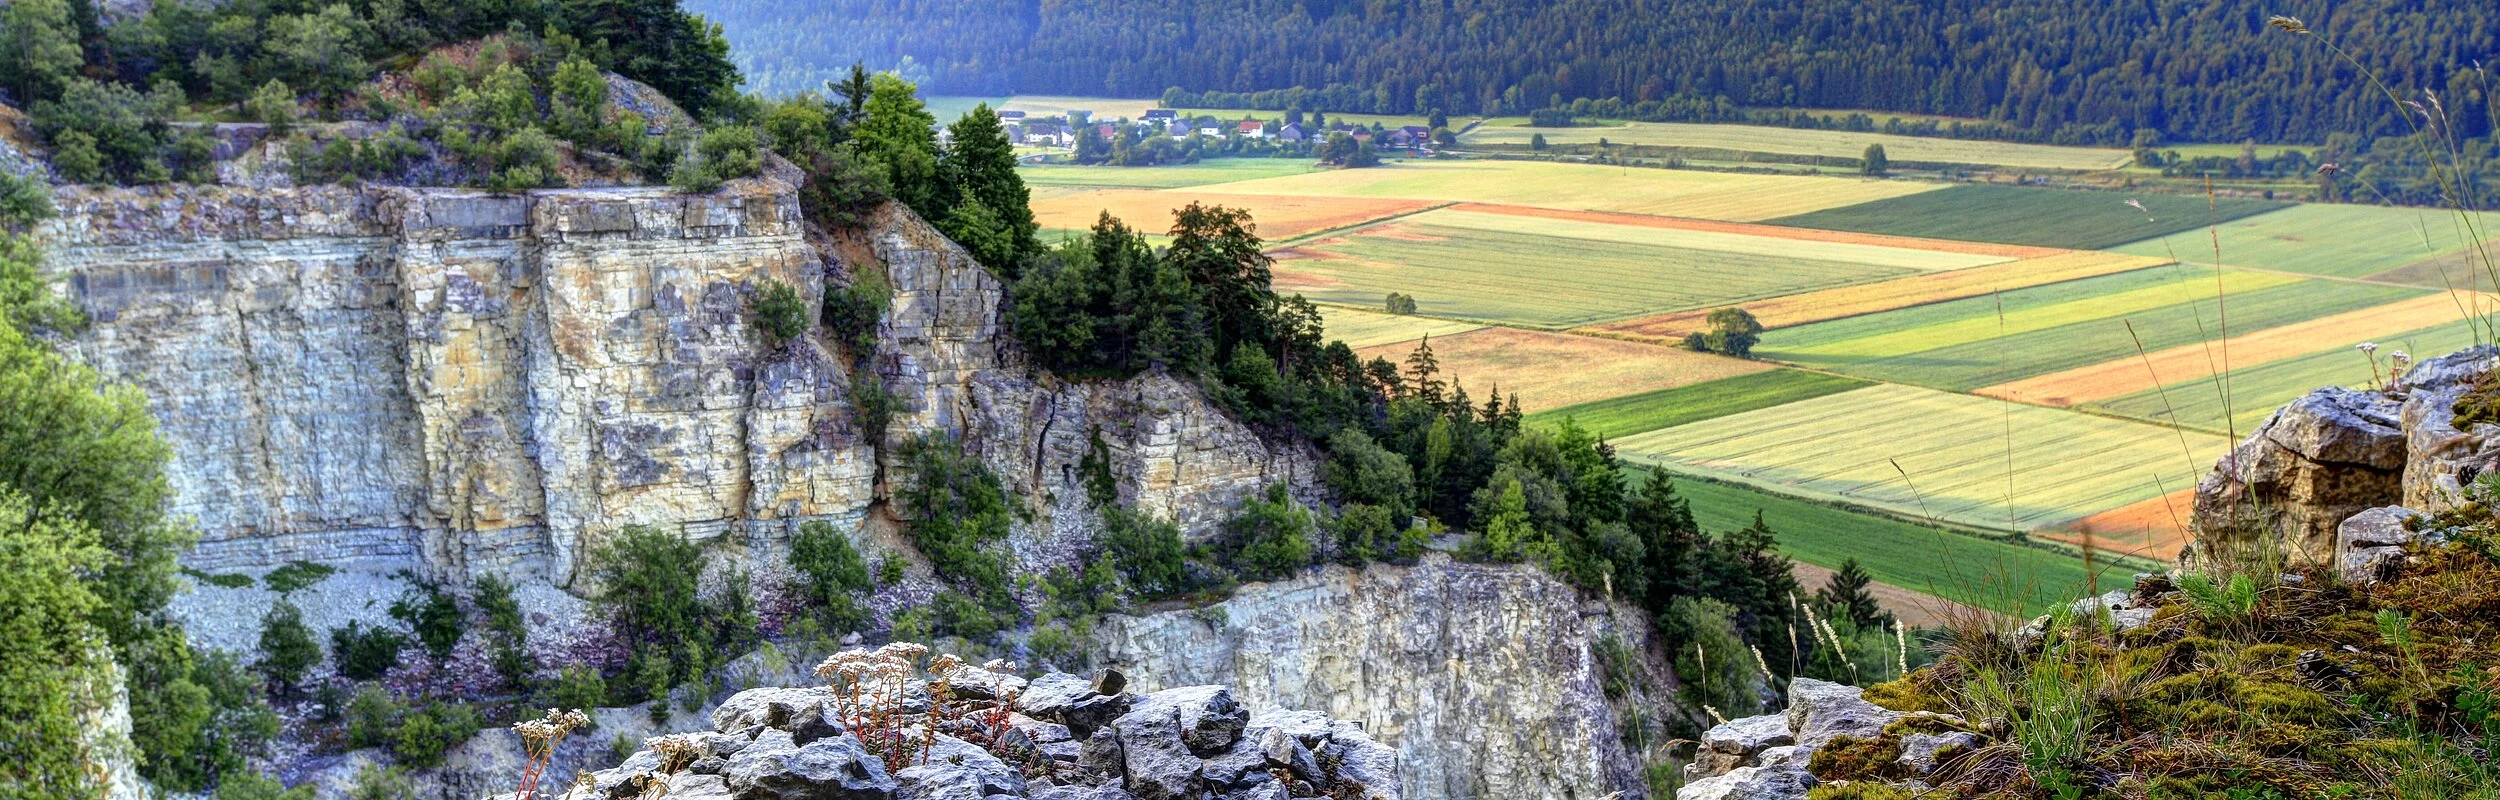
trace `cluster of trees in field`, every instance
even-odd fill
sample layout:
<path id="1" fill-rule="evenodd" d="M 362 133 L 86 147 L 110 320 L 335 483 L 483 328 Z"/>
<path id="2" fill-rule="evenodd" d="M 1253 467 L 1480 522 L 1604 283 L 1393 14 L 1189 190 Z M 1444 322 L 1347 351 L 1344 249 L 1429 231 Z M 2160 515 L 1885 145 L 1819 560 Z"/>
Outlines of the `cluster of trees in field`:
<path id="1" fill-rule="evenodd" d="M 1285 4 L 1034 2 L 1027 0 L 850 0 L 801 6 L 755 0 L 697 0 L 696 9 L 727 24 L 748 74 L 767 90 L 804 88 L 855 60 L 909 70 L 934 92 L 956 94 L 1044 93 L 1138 97 L 1160 95 L 1169 87 L 1242 93 L 1297 89 L 1306 108 L 1385 113 L 1522 113 L 1586 99 L 1673 105 L 1675 115 L 1729 113 L 1721 107 L 1864 108 L 1994 120 L 2048 140 L 2122 144 L 2139 128 L 2190 141 L 2318 142 L 2331 132 L 2401 133 L 2400 113 L 2355 73 L 2309 42 L 2268 28 L 2268 14 L 2300 16 L 2397 87 L 2437 89 L 2454 103 L 2481 89 L 2471 65 L 2500 46 L 2500 21 L 2491 7 L 2310 0 L 2266 7 L 2164 0 L 2133 3 L 1886 0 L 1843 4 L 1748 0 L 1626 5 L 1579 0 L 1526 4 L 1477 0 L 1399 6 L 1330 0 Z"/>

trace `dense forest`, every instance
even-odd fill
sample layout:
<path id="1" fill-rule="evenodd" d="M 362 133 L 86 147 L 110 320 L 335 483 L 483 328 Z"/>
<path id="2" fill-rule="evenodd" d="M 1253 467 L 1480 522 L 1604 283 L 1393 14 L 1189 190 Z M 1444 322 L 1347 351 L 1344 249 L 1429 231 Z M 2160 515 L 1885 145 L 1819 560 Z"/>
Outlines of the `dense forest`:
<path id="1" fill-rule="evenodd" d="M 1636 102 L 1725 97 L 1736 105 L 1885 110 L 2001 120 L 2049 139 L 2125 144 L 2138 128 L 2186 141 L 2323 142 L 2328 133 L 2404 134 L 2388 99 L 2312 44 L 2267 28 L 2270 13 L 2299 17 L 2397 88 L 2438 90 L 2454 108 L 2475 107 L 2486 78 L 2471 67 L 2500 48 L 2500 8 L 2478 3 L 2303 0 L 2265 5 L 2171 0 L 1873 0 L 1710 0 L 1659 2 L 1450 0 L 1432 3 L 1261 0 L 1252 3 L 989 0 L 697 0 L 688 7 L 724 25 L 744 72 L 759 90 L 785 92 L 814 86 L 855 59 L 902 72 L 933 94 L 1035 93 L 1150 97 L 1169 89 L 1243 91 L 1306 88 L 1321 111 L 1519 113 L 1585 98 Z M 2489 119 L 2459 120 L 2467 137 L 2481 135 Z"/>

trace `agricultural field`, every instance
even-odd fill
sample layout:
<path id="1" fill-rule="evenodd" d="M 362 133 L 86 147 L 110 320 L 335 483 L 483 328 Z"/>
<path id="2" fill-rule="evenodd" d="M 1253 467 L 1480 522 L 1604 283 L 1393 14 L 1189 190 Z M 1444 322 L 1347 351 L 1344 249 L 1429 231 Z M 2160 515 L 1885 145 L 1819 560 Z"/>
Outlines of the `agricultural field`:
<path id="1" fill-rule="evenodd" d="M 1423 126 L 1429 123 L 1428 117 L 1420 115 L 1402 115 L 1326 112 L 1326 121 L 1331 125 L 1340 123 L 1365 126 L 1378 124 L 1386 128 L 1395 128 L 1407 125 Z M 1285 119 L 1286 112 L 1273 110 L 1188 108 L 1177 111 L 1184 118 L 1210 116 L 1222 120 L 1236 121 L 1250 119 L 1266 121 Z M 1471 119 L 1453 115 L 1447 120 L 1454 131 L 1465 127 Z M 1305 126 L 1308 130 L 1309 115 L 1305 114 Z"/>
<path id="2" fill-rule="evenodd" d="M 2209 264 L 2216 260 L 2214 236 L 2219 235 L 2220 262 L 2227 265 L 2341 277 L 2373 276 L 2460 249 L 2469 239 L 2459 234 L 2462 220 L 2456 213 L 2434 209 L 2325 204 L 2306 204 L 2228 221 L 2209 229 L 2201 224 L 2190 230 L 2115 247 L 2118 252 L 2177 258 L 2187 262 Z M 2431 288 L 2447 288 L 2436 270 L 2397 281 Z M 2487 237 L 2500 215 L 2483 215 L 2476 221 Z M 2449 272 L 2461 287 L 2480 269 Z"/>
<path id="3" fill-rule="evenodd" d="M 1933 238 L 2009 243 L 2073 249 L 2103 249 L 2205 227 L 2209 222 L 2226 221 L 2284 208 L 2288 203 L 2238 198 L 2217 199 L 2209 212 L 2207 198 L 2172 194 L 2139 194 L 1984 185 L 1961 185 L 1934 191 L 1837 207 L 1769 220 L 1772 224 Z M 2167 257 L 2167 253 L 2130 251 L 2136 254 Z M 2128 205 L 2129 200 L 2142 204 L 2144 211 Z"/>
<path id="4" fill-rule="evenodd" d="M 1523 410 L 1531 413 L 1626 395 L 1706 382 L 1773 369 L 1769 364 L 1637 343 L 1505 328 L 1486 328 L 1429 340 L 1444 380 L 1461 383 L 1480 401 L 1497 389 L 1506 399 L 1516 394 Z M 1418 342 L 1397 342 L 1357 350 L 1365 361 L 1378 357 L 1403 365 Z"/>
<path id="5" fill-rule="evenodd" d="M 2232 336 L 2225 341 L 2199 342 L 1975 390 L 1977 394 L 2039 405 L 2064 407 L 2122 396 L 2168 384 L 2206 384 L 2226 360 L 2234 371 L 2368 341 L 2391 340 L 2443 321 L 2463 326 L 2468 313 L 2487 312 L 2496 306 L 2489 295 L 2433 293 L 2383 305 Z"/>
<path id="6" fill-rule="evenodd" d="M 1091 112 L 1095 119 L 1106 120 L 1120 118 L 1135 119 L 1142 118 L 1146 110 L 1160 108 L 1160 98 L 1112 98 L 1030 95 L 1018 95 L 992 106 L 999 110 L 1019 110 L 1036 117 L 1064 116 L 1071 109 L 1083 109 Z"/>
<path id="7" fill-rule="evenodd" d="M 1767 237 L 1558 221 L 1442 210 L 1278 250 L 1274 273 L 1278 291 L 1300 293 L 1321 302 L 1368 306 L 1393 291 L 1415 296 L 1422 314 L 1543 328 L 1564 328 L 1672 310 L 1717 306 L 1834 286 L 1871 281 L 1996 257 L 1849 245 L 1797 242 Z"/>
<path id="8" fill-rule="evenodd" d="M 1324 324 L 1325 338 L 1344 342 L 1351 348 L 1360 349 L 1386 344 L 1418 340 L 1426 336 L 1444 337 L 1478 329 L 1481 325 L 1414 315 L 1401 315 L 1334 305 L 1319 305 Z"/>
<path id="9" fill-rule="evenodd" d="M 1157 233 L 1170 229 L 1173 211 L 1192 202 L 1249 209 L 1260 237 L 1272 241 L 1341 228 L 1374 220 L 1424 210 L 1432 204 L 1420 201 L 1364 198 L 1221 194 L 1188 190 L 1107 189 L 1040 199 L 1032 203 L 1036 221 L 1045 232 L 1089 230 L 1106 211 L 1138 230 Z"/>
<path id="10" fill-rule="evenodd" d="M 1603 124 L 1564 128 L 1538 128 L 1515 124 L 1485 124 L 1460 137 L 1463 145 L 1520 149 L 1530 147 L 1533 137 L 1541 134 L 1549 145 L 1609 144 L 1699 148 L 1782 155 L 1858 159 L 1870 144 L 1881 144 L 1892 161 L 1941 163 L 2080 171 L 2111 170 L 2132 162 L 2132 154 L 2124 149 L 2056 146 L 1828 130 L 1800 129 L 1737 124 L 1650 122 L 1609 122 Z"/>
<path id="11" fill-rule="evenodd" d="M 1967 391 L 2206 341 L 2223 333 L 2221 309 L 2228 312 L 2228 330 L 2251 332 L 2403 300 L 2425 293 L 2418 289 L 2317 280 L 2270 273 L 2226 272 L 2219 281 L 2230 293 L 2219 310 L 2214 296 L 2216 278 L 2183 267 L 2116 275 L 1774 331 L 1755 350 L 1762 357 L 1873 379 L 1958 391 Z"/>
<path id="12" fill-rule="evenodd" d="M 1853 557 L 1878 581 L 1910 590 L 2003 611 L 2009 594 L 2020 594 L 2021 615 L 2037 614 L 2084 593 L 2087 573 L 2076 555 L 1938 528 L 1758 490 L 1744 485 L 1679 475 L 1675 488 L 1689 503 L 1700 528 L 1717 534 L 1750 526 L 1756 511 L 1778 536 L 1781 552 L 1802 563 L 1833 569 Z M 2010 575 L 2028 591 L 2006 592 L 2000 575 Z M 2126 568 L 2113 569 L 2123 582 Z"/>
<path id="13" fill-rule="evenodd" d="M 1207 160 L 1192 164 L 1145 166 L 1086 166 L 1066 164 L 1020 165 L 1019 176 L 1031 187 L 1080 187 L 1170 189 L 1301 174 L 1316 171 L 1317 167 L 1307 159 L 1227 158 Z"/>
<path id="14" fill-rule="evenodd" d="M 1834 375 L 1787 369 L 1778 369 L 1690 385 L 1612 398 L 1543 411 L 1525 417 L 1524 423 L 1533 426 L 1558 425 L 1566 419 L 1605 438 L 1616 438 L 1866 387 L 1870 382 Z"/>
<path id="15" fill-rule="evenodd" d="M 2367 280 L 2396 283 L 2448 290 L 2489 292 L 2500 291 L 2500 238 L 2493 238 L 2475 246 L 2462 246 L 2437 255 L 2420 259 L 2392 269 L 2366 276 Z M 2488 235 L 2494 231 L 2484 230 L 2482 234 Z"/>
<path id="16" fill-rule="evenodd" d="M 1898 385 L 1880 385 L 1723 417 L 1704 425 L 1687 425 L 1626 437 L 1614 443 L 1626 459 L 1828 501 L 1863 505 L 1893 513 L 1979 527 L 2026 531 L 2042 529 L 2161 496 L 2192 485 L 2227 447 L 2222 437 L 2127 421 Z"/>
<path id="17" fill-rule="evenodd" d="M 2159 561 L 2173 560 L 2192 539 L 2188 526 L 2196 489 L 2187 488 L 2162 496 L 2068 522 L 2049 529 L 2033 532 L 2036 537 L 2081 547 L 2089 546 L 2098 551 L 2116 553 Z"/>
<path id="18" fill-rule="evenodd" d="M 2364 387 L 2383 381 L 2389 358 L 2396 350 L 2427 357 L 2448 353 L 2478 343 L 2474 329 L 2461 321 L 2367 340 L 2381 345 L 2377 367 L 2354 346 L 2365 340 L 2315 342 L 2322 346 L 2305 355 L 2244 367 L 2235 365 L 2228 375 L 2229 401 L 2227 417 L 2222 390 L 2209 378 L 2183 379 L 2162 387 L 2082 404 L 2082 408 L 2211 432 L 2246 433 L 2281 406 L 2313 389 L 2333 385 Z"/>
<path id="19" fill-rule="evenodd" d="M 1742 306 L 1767 328 L 1778 329 L 2087 278 L 2133 271 L 2168 264 L 2167 260 L 2092 251 L 2042 250 L 2051 255 L 1978 268 L 1917 274 L 1881 281 L 1784 296 L 1747 303 Z M 1607 323 L 1579 329 L 1589 334 L 1665 343 L 1679 342 L 1685 334 L 1703 329 L 1709 308 Z"/>
<path id="20" fill-rule="evenodd" d="M 1403 198 L 1432 201 L 1493 203 L 1752 222 L 1941 189 L 1941 184 L 1848 177 L 1804 177 L 1603 166 L 1535 161 L 1450 160 L 1401 162 L 1368 169 L 1331 171 L 1226 184 L 1221 189 L 1230 193 Z"/>

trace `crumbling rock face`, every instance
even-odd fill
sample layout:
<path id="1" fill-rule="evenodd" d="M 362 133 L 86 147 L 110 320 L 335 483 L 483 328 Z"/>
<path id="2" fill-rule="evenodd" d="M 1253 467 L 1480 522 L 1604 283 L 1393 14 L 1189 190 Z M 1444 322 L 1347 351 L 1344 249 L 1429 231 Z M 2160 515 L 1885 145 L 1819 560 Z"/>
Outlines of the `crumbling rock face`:
<path id="1" fill-rule="evenodd" d="M 2211 546 L 2244 545 L 2251 536 L 2274 537 L 2293 560 L 2323 563 L 2339 558 L 2338 529 L 2347 519 L 2369 509 L 2398 505 L 2433 514 L 2456 505 L 2475 476 L 2500 466 L 2500 425 L 2481 424 L 2466 432 L 2455 429 L 2453 406 L 2481 376 L 2500 363 L 2500 350 L 2483 346 L 2419 362 L 2382 391 L 2324 388 L 2297 399 L 2271 417 L 2220 462 L 2198 487 L 2193 520 L 2199 539 Z"/>
<path id="2" fill-rule="evenodd" d="M 974 800 L 1029 797 L 1056 800 L 1251 800 L 1330 797 L 1397 800 L 1403 795 L 1392 752 L 1354 725 L 1313 712 L 1268 711 L 1253 716 L 1236 704 L 1225 686 L 1190 686 L 1144 695 L 1097 695 L 1090 691 L 1053 693 L 1038 701 L 960 700 L 961 711 L 977 717 L 986 710 L 1003 714 L 1005 732 L 986 745 L 922 727 L 927 723 L 911 717 L 898 738 L 846 729 L 824 715 L 837 700 L 825 689 L 754 689 L 731 697 L 712 717 L 715 729 L 696 736 L 695 751 L 673 766 L 646 749 L 572 787 L 563 800 L 603 800 L 636 796 L 649 783 L 666 784 L 669 796 L 734 798 L 738 800 Z M 1073 748 L 1049 746 L 1066 741 L 1065 709 L 1108 704 L 1132 709 L 1095 733 L 1087 746 L 1124 755 L 1118 758 L 1086 757 Z M 899 740 L 911 748 L 899 768 L 862 738 L 886 748 Z M 1053 674 L 1034 679 L 1033 687 L 1086 685 L 1076 676 Z M 805 733 L 832 724 L 832 732 Z M 987 736 L 942 726 L 984 740 Z"/>
<path id="3" fill-rule="evenodd" d="M 1360 570 L 1335 567 L 1296 579 L 1245 587 L 1231 599 L 1205 609 L 1106 619 L 1097 629 L 1097 653 L 1128 672 L 1131 683 L 1155 688 L 1223 683 L 1254 720 L 1278 708 L 1313 708 L 1351 723 L 1397 749 L 1393 761 L 1362 768 L 1405 775 L 1406 795 L 1416 798 L 1600 798 L 1617 791 L 1643 796 L 1639 755 L 1625 751 L 1616 726 L 1630 703 L 1654 719 L 1667 704 L 1664 688 L 1672 686 L 1659 657 L 1639 658 L 1644 673 L 1625 682 L 1661 691 L 1609 701 L 1596 647 L 1611 635 L 1634 653 L 1648 653 L 1650 624 L 1636 612 L 1582 599 L 1576 589 L 1536 569 L 1458 563 L 1433 553 L 1412 567 L 1376 564 Z M 1037 680 L 1029 697 L 1066 692 Z"/>
<path id="4" fill-rule="evenodd" d="M 176 513 L 196 520 L 203 538 L 187 564 L 208 571 L 254 570 L 296 560 L 398 564 L 459 586 L 488 571 L 569 584 L 590 547 L 625 524 L 656 525 L 768 555 L 801 520 L 826 519 L 855 530 L 897 476 L 878 462 L 903 437 L 956 435 L 1035 506 L 1015 542 L 1028 567 L 1065 563 L 1097 523 L 1083 503 L 1074 468 L 1099 430 L 1126 495 L 1202 535 L 1242 496 L 1279 480 L 1313 495 L 1308 448 L 1274 445 L 1220 413 L 1191 384 L 1160 374 L 1122 381 L 1064 383 L 1031 371 L 1002 329 L 1000 282 L 899 205 L 872 213 L 864 230 L 831 236 L 811 231 L 796 203 L 796 173 L 781 170 L 699 197 L 653 188 L 551 190 L 505 196 L 458 190 L 398 188 L 62 187 L 55 198 L 61 213 L 39 231 L 54 278 L 95 322 L 70 348 L 81 359 L 146 391 L 171 447 Z M 868 441 L 849 402 L 854 360 L 821 335 L 768 349 L 748 321 L 747 299 L 763 280 L 784 281 L 814 299 L 825 284 L 868 269 L 884 270 L 897 292 L 870 363 L 906 401 L 885 442 Z"/>

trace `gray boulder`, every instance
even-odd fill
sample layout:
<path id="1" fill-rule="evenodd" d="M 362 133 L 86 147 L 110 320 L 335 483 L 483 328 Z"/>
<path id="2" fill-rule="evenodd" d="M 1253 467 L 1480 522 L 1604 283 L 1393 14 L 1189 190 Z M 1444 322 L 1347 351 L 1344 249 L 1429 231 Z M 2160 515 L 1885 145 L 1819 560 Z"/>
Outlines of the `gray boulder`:
<path id="1" fill-rule="evenodd" d="M 894 773 L 899 787 L 896 800 L 978 800 L 993 795 L 1024 796 L 1028 789 L 1021 771 L 980 747 L 951 736 L 938 735 L 920 762 Z"/>
<path id="2" fill-rule="evenodd" d="M 1934 771 L 1938 764 L 1939 752 L 1954 748 L 1971 749 L 1978 745 L 1977 737 L 1970 733 L 1956 731 L 1939 734 L 1914 733 L 1902 737 L 1902 752 L 1897 762 L 1919 775 L 1925 775 Z"/>
<path id="3" fill-rule="evenodd" d="M 1191 751 L 1203 754 L 1217 753 L 1229 749 L 1239 738 L 1249 719 L 1249 713 L 1237 703 L 1227 687 L 1211 685 L 1172 688 L 1148 695 L 1134 704 L 1131 711 L 1120 719 L 1124 722 L 1132 718 L 1169 716 L 1173 719 L 1182 741 Z"/>
<path id="4" fill-rule="evenodd" d="M 1115 736 L 1119 747 L 1121 772 L 1125 773 L 1125 789 L 1145 800 L 1195 800 L 1205 788 L 1202 776 L 1202 761 L 1186 742 L 1178 708 L 1168 703 L 1147 703 L 1114 721 L 1107 730 Z"/>
<path id="5" fill-rule="evenodd" d="M 1042 788 L 1034 791 L 1030 796 L 1031 800 L 1137 800 L 1134 796 L 1118 788 L 1063 785 Z"/>
<path id="6" fill-rule="evenodd" d="M 790 730 L 802 718 L 820 717 L 822 709 L 833 699 L 830 690 L 823 687 L 800 688 L 760 688 L 743 691 L 733 695 L 712 712 L 709 719 L 716 731 L 739 731 L 758 726 L 763 726 Z"/>
<path id="7" fill-rule="evenodd" d="M 2217 555 L 2211 548 L 2245 545 L 2253 535 L 2275 537 L 2295 560 L 2324 560 L 2332 549 L 2336 524 L 2356 511 L 2395 502 L 2403 493 L 2408 450 L 2404 420 L 2408 409 L 2403 399 L 2385 392 L 2326 387 L 2305 395 L 2275 413 L 2220 461 L 2197 487 L 2192 521 L 2207 556 Z"/>
<path id="8" fill-rule="evenodd" d="M 1076 740 L 1087 739 L 1095 731 L 1131 710 L 1132 702 L 1128 696 L 1100 694 L 1094 691 L 1092 681 L 1063 673 L 1051 673 L 1032 679 L 1014 702 L 1015 709 L 1034 718 L 1065 725 Z"/>
<path id="9" fill-rule="evenodd" d="M 2409 455 L 2403 472 L 2401 495 L 2371 505 L 2399 504 L 2430 513 L 2447 511 L 2464 501 L 2467 487 L 2480 475 L 2500 468 L 2500 426 L 2470 425 L 2471 430 L 2458 429 L 2453 405 L 2486 373 L 2500 363 L 2500 349 L 2480 346 L 2420 362 L 2407 372 L 2404 382 L 2407 393 L 2401 416 Z"/>
<path id="10" fill-rule="evenodd" d="M 1282 728 L 1269 728 L 1259 732 L 1258 745 L 1269 765 L 1286 768 L 1296 777 L 1304 781 L 1317 783 L 1323 774 L 1314 754 L 1299 738 Z"/>
<path id="11" fill-rule="evenodd" d="M 1790 702 L 1784 719 L 1795 734 L 1795 745 L 1808 750 L 1817 749 L 1835 737 L 1874 738 L 1880 736 L 1888 725 L 1904 716 L 1901 712 L 1888 710 L 1862 699 L 1863 689 L 1807 678 L 1793 679 L 1789 688 Z"/>
<path id="12" fill-rule="evenodd" d="M 1689 783 L 1677 791 L 1676 800 L 1800 800 L 1819 782 L 1800 765 L 1741 767 L 1726 774 Z"/>
<path id="13" fill-rule="evenodd" d="M 883 762 L 866 751 L 855 738 L 845 735 L 820 739 L 799 747 L 786 731 L 769 728 L 729 760 L 724 775 L 728 787 L 745 800 L 882 800 L 895 794 L 899 783 L 887 773 Z"/>
<path id="14" fill-rule="evenodd" d="M 2338 527 L 2333 562 L 2344 580 L 2355 583 L 2372 583 L 2389 577 L 2405 558 L 2404 547 L 2417 541 L 2422 535 L 2408 528 L 2409 521 L 2423 515 L 2403 506 L 2387 506 L 2363 511 L 2343 521 Z"/>

